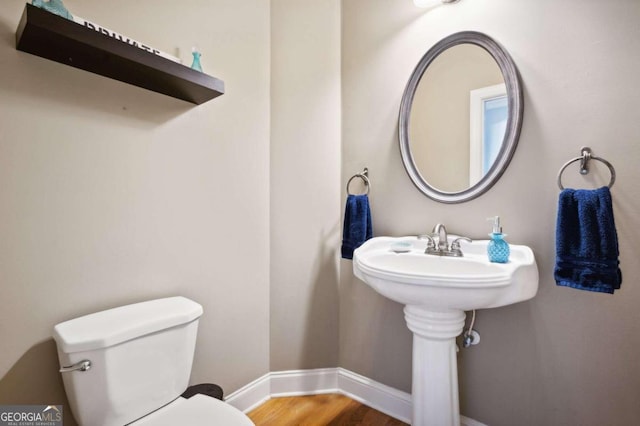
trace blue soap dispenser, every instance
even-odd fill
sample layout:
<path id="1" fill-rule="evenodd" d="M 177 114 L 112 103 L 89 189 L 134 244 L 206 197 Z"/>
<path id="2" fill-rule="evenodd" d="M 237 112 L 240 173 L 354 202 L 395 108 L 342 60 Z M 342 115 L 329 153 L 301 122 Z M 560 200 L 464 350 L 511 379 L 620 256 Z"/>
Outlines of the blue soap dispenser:
<path id="1" fill-rule="evenodd" d="M 487 249 L 488 258 L 490 262 L 499 263 L 508 263 L 510 251 L 509 244 L 503 238 L 507 235 L 502 233 L 502 229 L 500 225 L 500 220 L 499 216 L 494 216 L 496 217 L 486 219 L 493 221 L 493 231 L 489 235 L 491 239 L 488 244 Z"/>

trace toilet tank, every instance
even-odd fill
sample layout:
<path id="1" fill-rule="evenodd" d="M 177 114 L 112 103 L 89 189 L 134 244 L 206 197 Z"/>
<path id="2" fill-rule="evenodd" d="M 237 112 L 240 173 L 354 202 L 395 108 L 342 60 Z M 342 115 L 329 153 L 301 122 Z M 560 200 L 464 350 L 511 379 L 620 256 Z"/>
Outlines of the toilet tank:
<path id="1" fill-rule="evenodd" d="M 75 419 L 82 426 L 123 426 L 159 408 L 177 398 L 188 386 L 196 340 L 198 321 L 203 312 L 202 305 L 183 297 L 170 297 L 114 308 L 63 322 L 54 327 L 53 337 L 56 342 L 61 367 L 70 366 L 85 360 L 91 361 L 91 368 L 85 371 L 76 370 L 62 373 L 65 390 Z"/>

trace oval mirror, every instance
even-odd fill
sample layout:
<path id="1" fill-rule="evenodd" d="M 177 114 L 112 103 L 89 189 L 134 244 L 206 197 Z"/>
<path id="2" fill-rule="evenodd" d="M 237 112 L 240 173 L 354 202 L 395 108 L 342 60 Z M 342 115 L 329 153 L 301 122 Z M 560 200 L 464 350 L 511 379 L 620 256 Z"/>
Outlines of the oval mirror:
<path id="1" fill-rule="evenodd" d="M 523 117 L 523 98 L 520 78 L 515 64 L 505 49 L 490 37 L 482 33 L 468 31 L 454 34 L 438 42 L 422 58 L 412 73 L 402 98 L 399 117 L 399 139 L 402 161 L 409 176 L 418 189 L 432 199 L 446 203 L 464 202 L 480 196 L 496 183 L 510 162 L 518 142 Z"/>

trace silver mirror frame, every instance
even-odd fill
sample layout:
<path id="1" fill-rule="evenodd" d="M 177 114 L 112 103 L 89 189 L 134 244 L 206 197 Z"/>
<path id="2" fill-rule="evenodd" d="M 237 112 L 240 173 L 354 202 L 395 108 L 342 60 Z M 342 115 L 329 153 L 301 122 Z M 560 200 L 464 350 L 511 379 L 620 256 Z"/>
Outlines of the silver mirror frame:
<path id="1" fill-rule="evenodd" d="M 416 187 L 429 198 L 444 203 L 459 203 L 475 199 L 489 190 L 497 181 L 505 171 L 512 158 L 518 143 L 522 124 L 524 103 L 522 86 L 520 76 L 514 62 L 506 50 L 497 42 L 485 34 L 472 31 L 465 31 L 450 35 L 437 43 L 424 55 L 414 70 L 406 86 L 401 102 L 399 116 L 399 138 L 400 152 L 405 170 Z M 428 66 L 444 51 L 459 44 L 474 44 L 484 49 L 494 58 L 502 73 L 506 87 L 509 111 L 505 133 L 502 146 L 494 163 L 485 176 L 476 184 L 465 190 L 457 192 L 449 192 L 441 191 L 428 184 L 417 168 L 410 149 L 408 128 L 411 108 L 417 87 Z"/>

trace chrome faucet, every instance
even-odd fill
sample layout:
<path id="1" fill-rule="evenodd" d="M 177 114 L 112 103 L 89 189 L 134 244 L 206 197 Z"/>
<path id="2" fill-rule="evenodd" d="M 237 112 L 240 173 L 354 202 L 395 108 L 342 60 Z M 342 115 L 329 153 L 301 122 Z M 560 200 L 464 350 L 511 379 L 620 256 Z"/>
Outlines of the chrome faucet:
<path id="1" fill-rule="evenodd" d="M 463 237 L 459 237 L 452 241 L 451 245 L 449 247 L 446 228 L 443 224 L 439 223 L 435 225 L 435 226 L 431 235 L 418 236 L 418 238 L 428 238 L 427 248 L 425 250 L 425 254 L 443 256 L 462 257 L 463 255 L 459 241 L 462 240 L 472 242 L 471 238 Z M 437 237 L 437 246 L 434 239 Z"/>
<path id="2" fill-rule="evenodd" d="M 433 228 L 432 235 L 438 237 L 438 243 L 437 248 L 439 252 L 446 252 L 448 249 L 448 238 L 445 225 L 438 222 Z"/>

